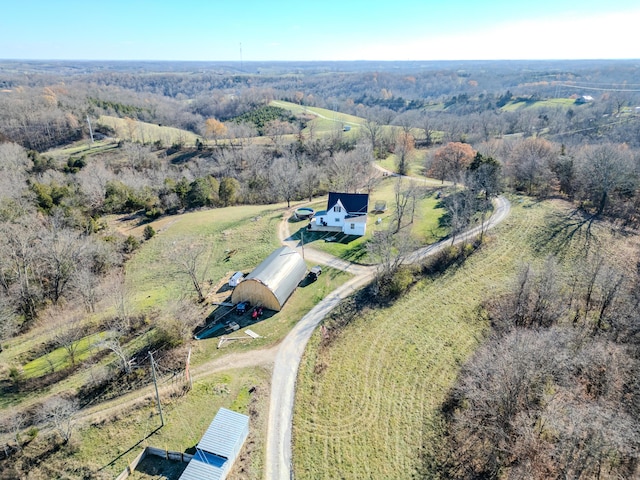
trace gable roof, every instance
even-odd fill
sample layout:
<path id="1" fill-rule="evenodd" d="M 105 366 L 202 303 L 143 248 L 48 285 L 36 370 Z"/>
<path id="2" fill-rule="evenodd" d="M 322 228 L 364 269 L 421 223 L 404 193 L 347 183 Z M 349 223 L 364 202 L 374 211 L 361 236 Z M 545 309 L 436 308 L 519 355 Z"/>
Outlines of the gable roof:
<path id="1" fill-rule="evenodd" d="M 329 210 L 339 201 L 341 202 L 345 209 L 349 214 L 366 214 L 368 211 L 368 194 L 353 194 L 345 193 L 329 192 L 328 204 L 327 205 L 327 210 Z"/>

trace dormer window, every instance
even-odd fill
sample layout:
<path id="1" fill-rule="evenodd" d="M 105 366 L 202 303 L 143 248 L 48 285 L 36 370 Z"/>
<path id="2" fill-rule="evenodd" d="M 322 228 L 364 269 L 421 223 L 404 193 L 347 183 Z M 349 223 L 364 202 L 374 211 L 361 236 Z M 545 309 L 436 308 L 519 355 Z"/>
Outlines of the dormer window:
<path id="1" fill-rule="evenodd" d="M 335 206 L 334 207 L 334 212 L 341 212 L 341 207 L 337 205 Z"/>

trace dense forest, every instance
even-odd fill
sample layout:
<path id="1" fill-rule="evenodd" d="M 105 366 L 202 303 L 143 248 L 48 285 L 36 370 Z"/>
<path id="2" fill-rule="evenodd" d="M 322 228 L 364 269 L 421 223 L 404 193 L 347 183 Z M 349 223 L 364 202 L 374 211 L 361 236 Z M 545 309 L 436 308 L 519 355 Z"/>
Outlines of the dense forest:
<path id="1" fill-rule="evenodd" d="M 138 237 L 105 235 L 106 215 L 127 213 L 144 221 L 195 209 L 310 199 L 332 190 L 362 192 L 374 186 L 372 161 L 394 158 L 396 173 L 406 174 L 417 150 L 425 155 L 418 173 L 469 187 L 444 199 L 449 228 L 454 235 L 491 208 L 489 199 L 507 190 L 538 199 L 557 198 L 570 203 L 580 229 L 604 222 L 621 235 L 636 236 L 640 225 L 640 83 L 640 61 L 503 62 L 185 63 L 4 62 L 0 63 L 0 343 L 30 330 L 39 321 L 50 321 L 56 336 L 44 349 L 67 347 L 74 370 L 73 349 L 78 339 L 97 332 L 110 331 L 103 347 L 121 360 L 121 369 L 81 388 L 76 403 L 98 394 L 110 395 L 124 384 L 136 384 L 130 358 L 124 356 L 121 346 L 149 326 L 125 311 L 122 272 L 128 258 L 141 245 Z M 636 371 L 640 357 L 639 278 L 640 256 L 628 257 L 634 268 L 619 270 L 602 258 L 585 258 L 574 283 L 559 285 L 551 258 L 543 274 L 524 267 L 511 295 L 486 300 L 486 314 L 493 326 L 491 336 L 463 372 L 448 409 L 450 455 L 442 454 L 448 475 L 464 478 L 499 478 L 509 467 L 515 478 L 628 478 L 638 471 L 640 392 Z M 357 134 L 345 135 L 341 125 L 328 132 L 314 132 L 312 113 L 293 113 L 273 102 L 277 100 L 364 118 Z M 152 346 L 169 350 L 189 338 L 198 319 L 186 318 L 182 331 L 169 322 L 158 325 L 157 335 L 139 349 L 140 356 Z M 65 373 L 57 372 L 39 383 L 25 381 L 16 366 L 2 365 L 0 387 L 5 395 L 48 387 Z M 32 409 L 17 416 L 3 411 L 3 432 L 13 432 L 37 423 L 42 413 Z M 142 123 L 182 130 L 184 135 L 169 139 L 134 136 Z M 114 315 L 99 325 L 81 322 L 106 297 L 114 307 Z M 532 444 L 533 431 L 543 422 L 558 422 L 556 438 Z M 562 385 L 566 403 L 543 402 L 550 379 Z M 20 450 L 20 440 L 7 443 L 3 456 L 10 457 Z M 92 148 L 61 154 L 70 144 L 88 146 Z M 106 125 L 102 116 L 121 120 L 117 127 Z M 587 405 L 596 405 L 602 414 L 593 418 Z M 567 417 L 565 405 L 575 405 L 575 417 Z M 527 454 L 531 465 L 513 462 Z M 188 318 L 191 308 L 186 301 L 180 307 Z M 82 306 L 82 311 L 68 309 L 71 302 Z M 155 235 L 150 227 L 143 241 Z"/>

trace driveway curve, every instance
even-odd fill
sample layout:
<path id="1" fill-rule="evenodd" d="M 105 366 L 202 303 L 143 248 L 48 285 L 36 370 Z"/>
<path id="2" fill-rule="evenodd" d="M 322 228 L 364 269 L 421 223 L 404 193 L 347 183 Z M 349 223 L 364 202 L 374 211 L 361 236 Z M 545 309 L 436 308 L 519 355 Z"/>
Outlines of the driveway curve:
<path id="1" fill-rule="evenodd" d="M 265 479 L 270 480 L 285 480 L 293 478 L 292 457 L 292 428 L 296 378 L 302 355 L 309 339 L 318 324 L 340 301 L 366 285 L 374 279 L 376 267 L 354 264 L 313 249 L 307 246 L 304 250 L 305 259 L 353 273 L 353 278 L 329 294 L 302 318 L 280 344 L 275 360 L 272 378 L 266 450 L 266 466 Z M 447 239 L 420 249 L 407 256 L 404 263 L 415 263 L 441 250 L 448 245 L 463 242 L 497 225 L 507 217 L 510 211 L 510 202 L 500 195 L 494 202 L 494 212 L 484 225 L 475 227 L 456 236 L 454 241 Z M 278 231 L 282 243 L 298 250 L 301 246 L 298 241 L 292 239 L 289 230 L 288 218 L 294 209 L 289 209 L 284 215 Z"/>

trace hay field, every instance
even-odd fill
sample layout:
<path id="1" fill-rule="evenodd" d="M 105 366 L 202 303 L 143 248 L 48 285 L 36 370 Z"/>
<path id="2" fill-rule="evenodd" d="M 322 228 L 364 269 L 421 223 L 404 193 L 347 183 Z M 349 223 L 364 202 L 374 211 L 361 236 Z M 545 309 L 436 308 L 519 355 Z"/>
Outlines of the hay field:
<path id="1" fill-rule="evenodd" d="M 298 479 L 365 478 L 418 478 L 423 471 L 422 457 L 440 433 L 438 410 L 457 377 L 460 367 L 473 352 L 488 327 L 486 322 L 477 319 L 476 310 L 483 298 L 506 290 L 521 261 L 544 257 L 544 252 L 534 250 L 545 229 L 545 219 L 556 207 L 551 203 L 533 203 L 526 200 L 514 206 L 510 217 L 493 231 L 487 243 L 459 267 L 450 269 L 437 279 L 423 279 L 391 306 L 365 313 L 345 329 L 330 347 L 320 348 L 320 333 L 316 332 L 308 346 L 299 371 L 294 420 L 294 474 Z"/>

